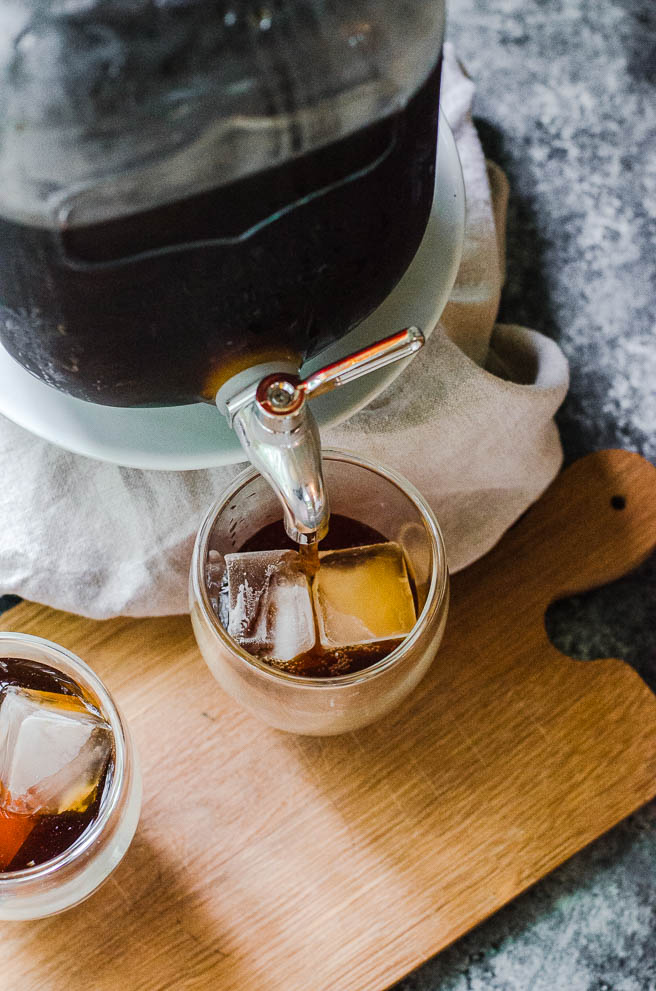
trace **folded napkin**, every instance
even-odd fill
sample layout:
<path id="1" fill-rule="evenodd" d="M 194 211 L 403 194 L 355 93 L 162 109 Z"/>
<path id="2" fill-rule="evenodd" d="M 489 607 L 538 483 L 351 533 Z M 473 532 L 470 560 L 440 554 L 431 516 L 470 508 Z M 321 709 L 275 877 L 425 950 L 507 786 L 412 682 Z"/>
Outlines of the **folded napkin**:
<path id="1" fill-rule="evenodd" d="M 440 323 L 423 350 L 387 391 L 349 421 L 323 432 L 324 445 L 347 449 L 399 470 L 418 487 L 434 508 L 443 529 L 451 570 L 458 570 L 486 552 L 549 483 L 560 467 L 562 453 L 553 416 L 567 392 L 568 365 L 558 345 L 532 330 L 494 324 L 504 272 L 504 228 L 508 186 L 499 168 L 486 162 L 470 115 L 474 86 L 458 64 L 450 44 L 445 46 L 442 106 L 453 130 L 465 177 L 467 212 L 464 252 L 456 283 Z M 96 618 L 173 614 L 187 611 L 187 575 L 195 534 L 205 511 L 242 466 L 183 472 L 156 472 L 123 468 L 70 454 L 35 437 L 0 416 L 0 460 L 3 482 L 0 492 L 0 591 Z"/>

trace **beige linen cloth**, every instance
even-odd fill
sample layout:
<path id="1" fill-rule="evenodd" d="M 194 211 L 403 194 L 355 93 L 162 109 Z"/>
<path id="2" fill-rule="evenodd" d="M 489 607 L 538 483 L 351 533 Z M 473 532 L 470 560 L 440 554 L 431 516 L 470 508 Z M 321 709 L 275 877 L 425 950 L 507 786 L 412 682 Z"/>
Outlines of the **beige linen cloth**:
<path id="1" fill-rule="evenodd" d="M 399 470 L 416 485 L 432 505 L 443 528 L 451 570 L 459 570 L 486 552 L 549 483 L 561 465 L 561 448 L 553 416 L 565 396 L 568 383 L 568 364 L 557 345 L 534 331 L 494 323 L 504 274 L 504 227 L 508 184 L 498 168 L 486 162 L 470 115 L 474 88 L 448 44 L 445 49 L 442 105 L 455 135 L 465 177 L 467 213 L 464 253 L 457 281 L 440 323 L 423 350 L 388 390 L 347 422 L 324 432 L 324 445 L 346 448 Z M 127 469 L 70 454 L 35 437 L 0 416 L 0 462 L 2 466 L 0 549 L 0 591 L 92 617 L 160 615 L 187 612 L 187 575 L 195 534 L 204 513 L 242 466 L 176 473 Z"/>

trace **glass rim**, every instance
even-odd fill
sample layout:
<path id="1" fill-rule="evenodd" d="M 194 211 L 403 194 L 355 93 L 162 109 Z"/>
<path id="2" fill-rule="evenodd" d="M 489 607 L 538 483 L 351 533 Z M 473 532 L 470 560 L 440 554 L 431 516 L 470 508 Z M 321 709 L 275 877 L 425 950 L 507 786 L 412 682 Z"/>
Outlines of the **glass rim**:
<path id="1" fill-rule="evenodd" d="M 322 460 L 346 463 L 377 474 L 400 490 L 418 511 L 430 540 L 432 557 L 435 562 L 424 606 L 411 631 L 393 651 L 371 666 L 355 672 L 335 676 L 311 677 L 296 674 L 275 668 L 244 650 L 229 636 L 211 605 L 203 574 L 209 537 L 215 520 L 228 503 L 261 474 L 255 467 L 249 466 L 239 474 L 210 507 L 199 528 L 192 556 L 191 577 L 195 600 L 201 607 L 203 616 L 210 624 L 213 631 L 236 658 L 275 682 L 284 682 L 309 689 L 339 688 L 361 683 L 377 677 L 397 663 L 416 642 L 433 613 L 443 608 L 448 587 L 448 568 L 443 535 L 435 515 L 425 499 L 412 483 L 395 470 L 350 452 L 326 447 L 322 452 Z"/>
<path id="2" fill-rule="evenodd" d="M 3 888 L 31 884 L 51 876 L 81 860 L 97 842 L 120 802 L 126 774 L 127 735 L 124 720 L 105 685 L 92 668 L 77 655 L 53 641 L 27 633 L 0 631 L 0 655 L 12 643 L 32 650 L 27 659 L 48 662 L 57 670 L 57 658 L 73 669 L 74 675 L 84 689 L 88 689 L 99 705 L 99 711 L 110 725 L 114 742 L 114 769 L 109 789 L 101 801 L 98 817 L 72 844 L 55 857 L 34 866 L 11 872 L 0 872 L 0 894 Z"/>

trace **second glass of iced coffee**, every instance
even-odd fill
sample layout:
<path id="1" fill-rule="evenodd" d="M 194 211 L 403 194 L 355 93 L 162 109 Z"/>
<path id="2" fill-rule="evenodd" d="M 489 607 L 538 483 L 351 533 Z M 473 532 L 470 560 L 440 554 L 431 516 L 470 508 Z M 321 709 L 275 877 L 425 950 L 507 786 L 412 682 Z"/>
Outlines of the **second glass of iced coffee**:
<path id="1" fill-rule="evenodd" d="M 323 466 L 332 511 L 329 535 L 319 544 L 318 567 L 284 538 L 279 501 L 267 482 L 252 468 L 242 473 L 209 512 L 197 536 L 190 576 L 190 609 L 196 639 L 209 668 L 223 689 L 251 713 L 278 729 L 309 735 L 331 735 L 352 731 L 383 717 L 403 700 L 421 680 L 437 653 L 447 617 L 449 580 L 443 538 L 433 512 L 418 491 L 399 474 L 347 453 L 325 450 Z"/>

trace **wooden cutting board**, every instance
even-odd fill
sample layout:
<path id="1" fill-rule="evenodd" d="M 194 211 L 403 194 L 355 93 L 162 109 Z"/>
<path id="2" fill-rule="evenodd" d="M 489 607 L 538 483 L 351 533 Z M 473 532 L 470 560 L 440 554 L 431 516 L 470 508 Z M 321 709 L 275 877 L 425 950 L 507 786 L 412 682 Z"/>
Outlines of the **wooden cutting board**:
<path id="1" fill-rule="evenodd" d="M 65 914 L 37 922 L 0 924 L 2 985 L 7 991 L 217 989 L 221 991 L 373 991 L 388 987 L 656 794 L 656 699 L 633 671 L 620 661 L 575 662 L 559 653 L 547 640 L 542 617 L 549 601 L 617 578 L 643 560 L 656 545 L 656 470 L 634 454 L 614 450 L 590 456 L 569 468 L 491 554 L 455 578 L 447 635 L 432 669 L 411 698 L 382 723 L 343 738 L 298 738 L 271 730 L 240 710 L 213 682 L 198 654 L 187 618 L 94 622 L 26 603 L 2 617 L 4 627 L 49 637 L 80 654 L 99 672 L 125 710 L 141 753 L 145 784 L 143 814 L 133 845 L 115 874 L 89 901 Z"/>

